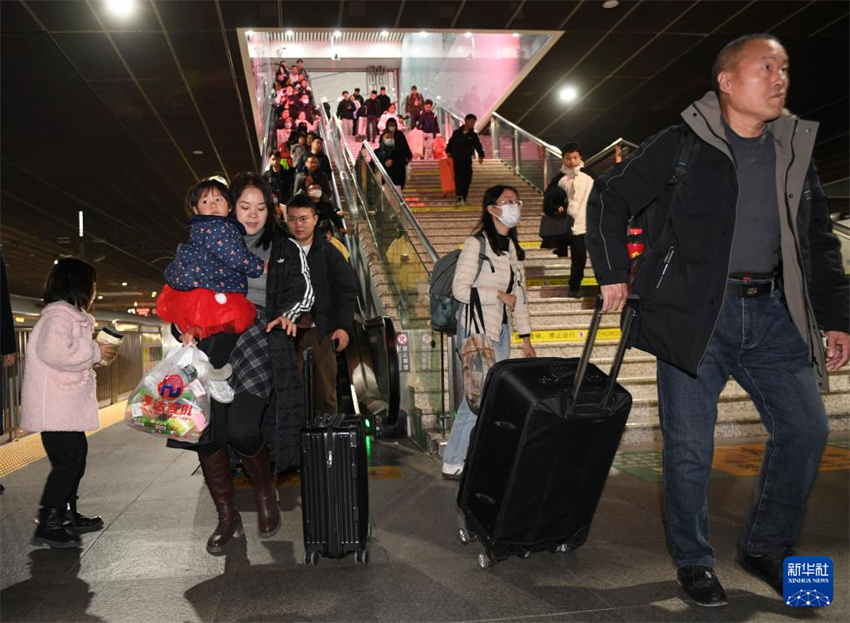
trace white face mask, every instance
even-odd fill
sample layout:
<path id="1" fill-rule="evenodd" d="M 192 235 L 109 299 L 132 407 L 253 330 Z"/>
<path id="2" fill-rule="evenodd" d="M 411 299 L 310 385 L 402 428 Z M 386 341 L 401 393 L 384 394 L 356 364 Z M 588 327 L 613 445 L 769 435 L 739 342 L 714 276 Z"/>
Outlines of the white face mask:
<path id="1" fill-rule="evenodd" d="M 514 203 L 508 203 L 501 206 L 502 215 L 497 217 L 502 224 L 509 228 L 514 228 L 520 221 L 520 206 Z"/>
<path id="2" fill-rule="evenodd" d="M 394 139 L 386 139 L 386 138 L 381 142 L 388 147 L 393 147 L 394 145 Z"/>
<path id="3" fill-rule="evenodd" d="M 323 192 L 319 189 L 315 189 L 310 191 L 308 193 L 311 198 L 320 198 Z"/>

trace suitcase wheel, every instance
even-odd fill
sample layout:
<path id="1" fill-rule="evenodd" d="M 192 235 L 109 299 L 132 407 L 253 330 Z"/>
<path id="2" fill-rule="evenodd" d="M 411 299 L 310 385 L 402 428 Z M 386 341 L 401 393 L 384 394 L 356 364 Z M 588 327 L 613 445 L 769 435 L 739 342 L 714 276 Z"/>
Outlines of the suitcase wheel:
<path id="1" fill-rule="evenodd" d="M 487 569 L 493 566 L 499 562 L 506 559 L 504 558 L 497 558 L 489 554 L 481 553 L 478 557 L 478 562 L 481 569 Z"/>
<path id="2" fill-rule="evenodd" d="M 467 545 L 478 540 L 478 535 L 464 528 L 459 528 L 458 533 L 458 539 L 463 545 Z"/>
<path id="3" fill-rule="evenodd" d="M 314 566 L 318 565 L 321 556 L 319 552 L 314 550 L 313 551 L 305 550 L 303 558 L 303 562 L 305 565 Z"/>
<path id="4" fill-rule="evenodd" d="M 368 550 L 363 549 L 355 551 L 355 561 L 357 564 L 368 565 L 369 555 Z"/>

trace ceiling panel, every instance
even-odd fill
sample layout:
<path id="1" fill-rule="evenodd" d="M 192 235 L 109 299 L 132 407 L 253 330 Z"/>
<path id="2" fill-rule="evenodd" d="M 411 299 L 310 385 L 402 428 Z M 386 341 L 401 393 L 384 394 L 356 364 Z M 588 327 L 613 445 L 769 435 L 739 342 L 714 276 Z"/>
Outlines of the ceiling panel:
<path id="1" fill-rule="evenodd" d="M 491 0 L 467 0 L 455 24 L 455 28 L 499 29 L 506 28 L 517 8 L 521 3 L 515 0 L 504 0 L 496 3 Z"/>
<path id="2" fill-rule="evenodd" d="M 303 3 L 288 1 L 283 3 L 283 23 L 279 25 L 278 2 L 273 0 L 251 1 L 246 2 L 239 0 L 219 0 L 218 5 L 220 6 L 226 29 L 231 30 L 238 28 L 269 28 L 286 26 L 288 17 L 297 12 L 309 12 L 309 3 Z"/>
<path id="3" fill-rule="evenodd" d="M 170 37 L 179 63 L 187 79 L 230 79 L 230 71 L 227 60 L 225 42 L 220 32 L 189 32 Z"/>
<path id="4" fill-rule="evenodd" d="M 647 0 L 639 0 L 635 2 L 623 2 L 614 10 L 603 8 L 602 2 L 584 1 L 572 15 L 565 25 L 564 29 L 575 31 L 593 31 L 602 32 L 610 30 L 618 21 L 640 9 L 641 5 L 645 4 Z"/>
<path id="5" fill-rule="evenodd" d="M 848 2 L 819 1 L 808 3 L 804 9 L 779 25 L 771 31 L 778 36 L 808 36 L 840 18 L 848 14 Z M 847 36 L 848 31 L 844 30 L 842 35 Z"/>
<path id="6" fill-rule="evenodd" d="M 672 59 L 700 43 L 705 38 L 700 35 L 676 35 L 662 34 L 655 39 L 633 59 L 617 71 L 617 75 L 639 77 L 650 77 L 654 75 Z"/>
<path id="7" fill-rule="evenodd" d="M 170 32 L 211 31 L 220 32 L 220 24 L 215 2 L 210 1 L 186 0 L 170 0 L 164 1 L 158 0 L 155 5 L 164 24 L 165 29 Z"/>
<path id="8" fill-rule="evenodd" d="M 632 12 L 626 18 L 617 28 L 621 31 L 644 32 L 653 33 L 663 31 L 699 4 L 693 0 L 686 1 L 676 0 L 663 2 L 653 1 L 644 1 Z"/>
<path id="9" fill-rule="evenodd" d="M 294 27 L 333 28 L 339 26 L 339 20 L 340 2 L 336 0 L 332 1 L 324 0 L 311 0 L 306 4 L 300 7 L 298 3 L 283 2 L 283 27 Z"/>
<path id="10" fill-rule="evenodd" d="M 582 2 L 574 1 L 551 2 L 547 0 L 526 0 L 521 6 L 509 27 L 515 30 L 534 30 L 557 29 L 578 6 Z"/>
<path id="11" fill-rule="evenodd" d="M 698 2 L 693 8 L 678 19 L 671 31 L 676 33 L 709 34 L 721 24 L 726 21 L 734 14 L 746 8 L 753 1 L 735 0 L 723 0 L 722 10 L 716 2 L 706 1 Z"/>
<path id="12" fill-rule="evenodd" d="M 29 2 L 28 5 L 48 31 L 68 31 L 72 32 L 85 31 L 100 31 L 101 28 L 96 17 L 85 3 L 78 0 L 74 1 L 60 0 Z"/>
<path id="13" fill-rule="evenodd" d="M 714 31 L 714 34 L 731 36 L 735 36 L 766 31 L 795 13 L 805 6 L 806 2 L 790 1 L 783 2 L 753 2 L 742 11 Z M 796 16 L 789 21 L 795 21 Z"/>
<path id="14" fill-rule="evenodd" d="M 399 27 L 415 29 L 440 28 L 450 28 L 461 2 L 448 1 L 416 2 L 408 0 L 403 6 Z M 375 6 L 380 6 L 379 3 L 371 3 Z"/>
<path id="15" fill-rule="evenodd" d="M 812 33 L 817 35 L 819 37 L 826 37 L 842 39 L 846 39 L 848 31 L 850 33 L 850 15 L 844 15 L 830 25 L 823 28 Z"/>
<path id="16" fill-rule="evenodd" d="M 125 80 L 130 78 L 129 74 L 116 53 L 106 34 L 99 32 L 89 33 L 57 33 L 53 36 L 59 46 L 86 80 Z"/>
<path id="17" fill-rule="evenodd" d="M 121 32 L 111 34 L 119 51 L 137 79 L 176 80 L 180 77 L 164 35 L 160 32 Z"/>
<path id="18" fill-rule="evenodd" d="M 16 0 L 9 0 L 4 2 L 0 2 L 0 31 L 12 33 L 15 32 L 25 32 L 40 31 L 42 29 L 20 1 Z"/>
<path id="19" fill-rule="evenodd" d="M 150 0 L 135 0 L 134 8 L 131 14 L 126 16 L 117 16 L 107 8 L 107 3 L 95 0 L 90 4 L 106 31 L 160 31 L 161 27 Z M 72 0 L 70 5 L 81 0 Z"/>
<path id="20" fill-rule="evenodd" d="M 378 6 L 365 0 L 345 0 L 343 10 L 343 25 L 348 28 L 393 28 L 401 4 L 401 0 L 385 0 Z"/>

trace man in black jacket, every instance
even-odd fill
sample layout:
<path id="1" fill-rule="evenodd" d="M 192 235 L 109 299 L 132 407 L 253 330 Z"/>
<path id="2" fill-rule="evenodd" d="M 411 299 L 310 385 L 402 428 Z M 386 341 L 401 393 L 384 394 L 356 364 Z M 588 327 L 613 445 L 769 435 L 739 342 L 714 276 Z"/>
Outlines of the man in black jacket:
<path id="1" fill-rule="evenodd" d="M 342 98 L 338 104 L 336 115 L 341 120 L 344 132 L 347 135 L 354 135 L 354 114 L 356 108 L 353 101 L 349 97 L 348 91 L 342 91 Z"/>
<path id="2" fill-rule="evenodd" d="M 364 104 L 367 121 L 367 141 L 372 142 L 376 139 L 378 130 L 377 129 L 378 120 L 382 112 L 380 107 L 381 105 L 377 98 L 377 92 L 372 90 L 370 94 L 370 98 Z"/>
<path id="3" fill-rule="evenodd" d="M 432 111 L 433 101 L 429 99 L 424 102 L 424 111 L 419 115 L 415 126 L 411 123 L 411 127 L 416 127 L 422 130 L 424 143 L 424 157 L 427 161 L 433 159 L 433 143 L 435 138 L 440 132 L 438 121 L 436 116 Z"/>
<path id="4" fill-rule="evenodd" d="M 474 127 L 477 117 L 473 114 L 467 114 L 463 125 L 454 131 L 446 147 L 447 154 L 452 157 L 453 161 L 457 199 L 457 205 L 463 205 L 467 203 L 467 197 L 472 178 L 472 159 L 477 151 L 479 158 L 479 164 L 483 163 L 484 157 L 484 151 Z"/>
<path id="5" fill-rule="evenodd" d="M 290 167 L 282 157 L 280 150 L 276 150 L 271 153 L 269 160 L 269 169 L 262 175 L 269 184 L 273 193 L 277 196 L 280 203 L 286 204 L 291 195 L 294 181 L 294 169 Z"/>
<path id="6" fill-rule="evenodd" d="M 379 105 L 379 117 L 387 110 L 388 110 L 392 102 L 386 92 L 386 87 L 381 87 L 380 92 L 377 98 Z"/>
<path id="7" fill-rule="evenodd" d="M 725 593 L 713 570 L 716 555 L 708 540 L 708 491 L 718 399 L 730 375 L 745 389 L 756 405 L 769 434 L 755 500 L 738 542 L 738 564 L 783 594 L 782 563 L 799 533 L 805 503 L 828 432 L 827 416 L 818 390 L 828 388 L 826 372 L 843 366 L 850 355 L 850 287 L 842 269 L 839 242 L 833 233 L 827 203 L 811 158 L 818 125 L 783 112 L 788 85 L 788 55 L 778 40 L 771 35 L 750 35 L 731 42 L 719 53 L 713 68 L 714 89 L 681 113 L 685 123 L 662 131 L 597 180 L 588 205 L 587 247 L 604 297 L 604 311 L 621 309 L 628 292 L 629 258 L 626 246 L 626 224 L 635 216 L 643 226 L 647 250 L 632 285 L 642 300 L 633 345 L 658 356 L 659 413 L 663 435 L 664 489 L 668 543 L 678 571 L 678 580 L 692 601 L 704 606 L 726 605 Z M 824 357 L 821 330 L 826 334 L 828 349 Z"/>
<path id="8" fill-rule="evenodd" d="M 317 226 L 318 218 L 314 204 L 306 195 L 295 195 L 287 208 L 287 222 L 289 230 L 307 256 L 315 299 L 314 307 L 297 321 L 298 329 L 296 348 L 301 362 L 301 352 L 312 346 L 314 363 L 314 408 L 316 413 L 337 413 L 336 377 L 337 373 L 336 352 L 343 352 L 347 346 L 354 318 L 357 291 L 354 273 L 339 251 L 327 241 Z"/>

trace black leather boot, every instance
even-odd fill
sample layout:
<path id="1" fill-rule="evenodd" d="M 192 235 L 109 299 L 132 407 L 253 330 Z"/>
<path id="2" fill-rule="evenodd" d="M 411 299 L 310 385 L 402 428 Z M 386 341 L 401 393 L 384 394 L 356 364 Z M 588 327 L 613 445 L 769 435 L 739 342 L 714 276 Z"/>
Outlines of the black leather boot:
<path id="1" fill-rule="evenodd" d="M 63 517 L 63 524 L 67 532 L 71 534 L 78 535 L 101 530 L 104 526 L 103 520 L 100 516 L 86 517 L 77 512 L 77 497 L 75 496 L 69 501 Z"/>
<path id="2" fill-rule="evenodd" d="M 223 554 L 226 547 L 234 537 L 240 537 L 243 531 L 240 515 L 233 502 L 233 480 L 230 468 L 230 462 L 226 449 L 221 449 L 207 458 L 200 458 L 203 473 L 212 498 L 217 510 L 219 519 L 215 530 L 208 540 L 206 548 L 209 553 L 215 555 Z"/>
<path id="3" fill-rule="evenodd" d="M 30 542 L 36 546 L 42 546 L 46 545 L 55 548 L 68 548 L 79 547 L 82 543 L 78 535 L 71 534 L 66 530 L 63 524 L 64 514 L 64 510 L 57 508 L 42 508 L 39 510 L 38 525 L 34 535 Z"/>
<path id="4" fill-rule="evenodd" d="M 238 453 L 243 465 L 249 476 L 253 485 L 258 514 L 258 529 L 261 537 L 271 537 L 279 531 L 281 524 L 281 517 L 278 500 L 278 493 L 272 478 L 268 451 L 268 447 L 264 444 L 255 456 L 248 456 Z"/>

